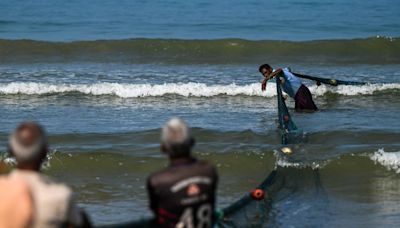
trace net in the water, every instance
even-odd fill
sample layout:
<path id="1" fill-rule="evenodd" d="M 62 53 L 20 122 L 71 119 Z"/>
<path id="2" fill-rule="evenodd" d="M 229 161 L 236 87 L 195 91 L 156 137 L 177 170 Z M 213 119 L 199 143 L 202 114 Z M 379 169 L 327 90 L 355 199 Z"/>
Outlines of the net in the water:
<path id="1" fill-rule="evenodd" d="M 274 190 L 278 171 L 274 170 L 269 175 L 257 188 L 261 190 L 265 193 L 263 199 L 256 199 L 249 193 L 239 200 L 223 210 L 223 218 L 217 223 L 221 227 L 265 227 L 268 223 L 268 218 L 272 200 L 272 198 L 276 189 Z M 281 141 L 283 145 L 299 143 L 304 139 L 303 131 L 296 126 L 291 117 L 283 97 L 279 77 L 276 77 L 278 112 L 279 129 L 281 134 Z"/>
<path id="2" fill-rule="evenodd" d="M 277 174 L 278 170 L 276 169 L 269 174 L 263 182 L 255 189 L 261 193 L 260 197 L 255 195 L 251 192 L 246 193 L 243 197 L 220 211 L 215 212 L 218 218 L 217 223 L 217 227 L 263 227 L 267 226 L 269 217 L 272 199 L 277 190 L 276 182 L 281 182 L 286 178 L 277 178 Z M 278 76 L 276 80 L 277 89 L 278 111 L 279 128 L 281 135 L 281 140 L 283 145 L 292 144 L 300 142 L 304 137 L 302 130 L 298 128 L 291 118 L 283 97 Z M 109 227 L 156 227 L 154 221 L 150 219 L 143 220 L 125 224 L 106 226 Z"/>
<path id="3" fill-rule="evenodd" d="M 223 214 L 222 218 L 218 221 L 217 225 L 220 227 L 258 227 L 262 226 L 267 223 L 269 211 L 269 206 L 271 205 L 272 195 L 270 195 L 271 191 L 271 187 L 275 180 L 276 175 L 276 171 L 272 171 L 269 175 L 256 189 L 262 191 L 262 196 L 258 197 L 251 193 L 248 193 L 239 200 L 227 207 L 222 210 Z"/>

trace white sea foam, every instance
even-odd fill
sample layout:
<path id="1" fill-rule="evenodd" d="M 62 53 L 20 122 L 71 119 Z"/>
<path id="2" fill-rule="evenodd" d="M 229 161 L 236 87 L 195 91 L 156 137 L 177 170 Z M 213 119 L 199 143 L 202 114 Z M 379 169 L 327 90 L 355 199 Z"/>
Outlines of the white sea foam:
<path id="1" fill-rule="evenodd" d="M 11 157 L 5 157 L 1 159 L 0 160 L 1 162 L 2 160 L 5 164 L 12 165 L 16 165 L 16 161 L 15 158 Z"/>
<path id="2" fill-rule="evenodd" d="M 224 85 L 207 85 L 203 83 L 170 83 L 154 85 L 150 84 L 131 84 L 109 83 L 83 84 L 53 84 L 29 82 L 25 83 L 21 82 L 14 82 L 7 84 L 0 84 L 0 93 L 5 94 L 27 94 L 31 95 L 36 94 L 44 94 L 61 93 L 76 92 L 93 95 L 114 95 L 125 98 L 132 97 L 139 97 L 162 96 L 168 94 L 175 94 L 187 97 L 208 97 L 220 95 L 227 95 L 232 96 L 239 95 L 272 97 L 276 95 L 276 90 L 274 85 L 270 83 L 266 92 L 262 92 L 260 84 L 256 83 L 245 85 L 238 85 L 234 84 Z"/>
<path id="3" fill-rule="evenodd" d="M 330 161 L 297 161 L 290 158 L 292 155 L 286 156 L 288 155 L 282 155 L 282 153 L 277 150 L 274 151 L 274 155 L 276 158 L 276 163 L 275 165 L 279 167 L 290 168 L 299 168 L 297 169 L 305 168 L 320 169 L 325 167 L 329 162 Z"/>
<path id="4" fill-rule="evenodd" d="M 14 82 L 6 84 L 0 84 L 0 94 L 23 94 L 34 95 L 76 92 L 89 95 L 113 95 L 125 98 L 134 97 L 148 97 L 163 96 L 167 94 L 174 94 L 189 97 L 209 97 L 221 95 L 235 96 L 239 95 L 267 97 L 272 97 L 276 95 L 276 87 L 274 83 L 268 83 L 266 91 L 261 91 L 261 87 L 259 83 L 255 83 L 244 85 L 229 84 L 225 85 L 209 85 L 202 83 L 180 83 L 150 84 L 134 84 L 112 83 L 76 84 L 57 84 L 30 82 Z M 371 94 L 375 92 L 390 89 L 400 89 L 400 84 L 395 83 L 391 84 L 371 84 L 360 86 L 340 86 L 336 87 L 328 86 L 311 86 L 310 89 L 315 96 L 321 96 L 329 92 L 349 96 L 354 95 Z"/>
<path id="5" fill-rule="evenodd" d="M 299 168 L 297 169 L 303 168 L 307 168 L 309 167 L 313 169 L 320 169 L 325 167 L 328 163 L 328 161 L 323 161 L 315 162 L 317 161 L 311 162 L 293 162 L 289 161 L 286 159 L 279 158 L 276 162 L 276 166 L 287 168 L 291 168 L 289 167 L 295 168 Z"/>
<path id="6" fill-rule="evenodd" d="M 349 85 L 329 86 L 325 85 L 317 86 L 313 86 L 309 87 L 313 95 L 318 96 L 322 96 L 329 92 L 330 93 L 338 94 L 343 95 L 349 96 L 360 95 L 369 95 L 374 93 L 375 92 L 393 89 L 400 89 L 400 83 L 389 83 L 387 84 L 368 84 L 360 86 L 361 85 L 355 86 L 357 85 Z"/>
<path id="7" fill-rule="evenodd" d="M 384 149 L 380 149 L 370 156 L 370 159 L 376 163 L 378 163 L 385 167 L 389 170 L 392 170 L 396 172 L 396 173 L 400 173 L 400 151 L 396 152 L 385 152 Z"/>

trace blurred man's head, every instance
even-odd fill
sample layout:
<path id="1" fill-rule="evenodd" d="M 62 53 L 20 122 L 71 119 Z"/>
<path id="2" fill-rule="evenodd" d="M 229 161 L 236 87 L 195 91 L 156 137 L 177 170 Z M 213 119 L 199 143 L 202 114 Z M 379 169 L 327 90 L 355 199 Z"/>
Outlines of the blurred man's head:
<path id="1" fill-rule="evenodd" d="M 14 156 L 17 162 L 17 166 L 20 168 L 35 169 L 39 169 L 42 162 L 46 156 L 47 152 L 47 141 L 45 132 L 39 124 L 30 122 L 26 122 L 19 125 L 15 130 L 10 137 L 9 147 L 11 155 Z"/>
<path id="2" fill-rule="evenodd" d="M 190 130 L 186 123 L 181 119 L 177 118 L 173 118 L 166 123 L 162 130 L 161 139 L 161 147 L 162 151 L 170 156 L 170 158 L 175 158 L 186 157 L 190 156 L 191 149 L 194 144 L 194 140 L 191 135 Z"/>

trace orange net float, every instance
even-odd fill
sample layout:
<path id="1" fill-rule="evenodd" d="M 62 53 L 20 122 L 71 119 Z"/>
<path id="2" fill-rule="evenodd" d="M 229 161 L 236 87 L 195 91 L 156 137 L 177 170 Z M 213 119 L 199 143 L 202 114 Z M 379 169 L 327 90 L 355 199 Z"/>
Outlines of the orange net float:
<path id="1" fill-rule="evenodd" d="M 261 189 L 255 189 L 251 192 L 251 196 L 253 199 L 258 201 L 264 199 L 265 195 L 265 191 Z"/>

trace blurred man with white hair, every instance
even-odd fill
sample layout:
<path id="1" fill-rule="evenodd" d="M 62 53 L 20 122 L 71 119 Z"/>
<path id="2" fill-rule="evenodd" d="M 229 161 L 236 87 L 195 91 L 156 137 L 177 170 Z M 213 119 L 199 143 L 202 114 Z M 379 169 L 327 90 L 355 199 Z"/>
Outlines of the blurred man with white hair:
<path id="1" fill-rule="evenodd" d="M 30 189 L 34 205 L 33 227 L 41 228 L 54 227 L 81 227 L 90 226 L 86 216 L 76 205 L 73 200 L 72 191 L 66 185 L 55 182 L 40 172 L 41 165 L 46 157 L 48 151 L 46 134 L 41 126 L 35 123 L 26 122 L 19 125 L 10 137 L 9 151 L 11 155 L 15 157 L 17 164 L 17 169 L 10 173 L 10 177 L 14 177 L 25 181 Z"/>
<path id="2" fill-rule="evenodd" d="M 156 222 L 158 227 L 212 227 L 215 221 L 214 213 L 216 188 L 217 188 L 218 176 L 216 170 L 212 164 L 206 161 L 198 160 L 191 155 L 191 150 L 195 142 L 186 123 L 182 119 L 174 118 L 166 123 L 162 130 L 161 141 L 161 151 L 168 155 L 170 163 L 168 167 L 151 175 L 147 181 L 147 187 L 149 195 L 150 207 L 156 217 Z"/>

